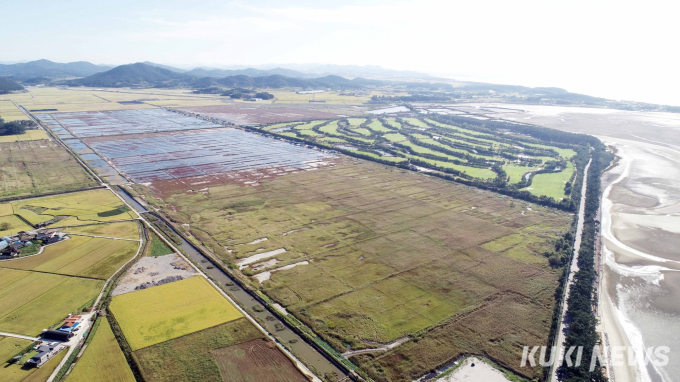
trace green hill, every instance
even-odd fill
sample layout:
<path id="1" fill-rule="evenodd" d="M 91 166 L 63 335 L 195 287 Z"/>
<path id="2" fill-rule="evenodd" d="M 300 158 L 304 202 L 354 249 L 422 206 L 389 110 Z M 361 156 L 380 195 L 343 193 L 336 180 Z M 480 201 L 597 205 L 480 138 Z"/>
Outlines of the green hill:
<path id="1" fill-rule="evenodd" d="M 23 90 L 24 88 L 20 85 L 13 81 L 3 77 L 0 77 L 0 94 L 6 94 L 10 92 L 11 91 Z"/>

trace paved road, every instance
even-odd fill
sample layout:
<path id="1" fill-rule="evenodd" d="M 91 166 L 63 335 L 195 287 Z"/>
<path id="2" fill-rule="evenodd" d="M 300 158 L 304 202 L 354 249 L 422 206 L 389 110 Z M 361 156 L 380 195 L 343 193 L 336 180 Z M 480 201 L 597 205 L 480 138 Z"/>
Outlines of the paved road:
<path id="1" fill-rule="evenodd" d="M 63 367 L 67 362 L 70 356 L 75 350 L 78 343 L 83 339 L 83 335 L 89 331 L 91 324 L 92 326 L 91 318 L 94 313 L 93 311 L 92 313 L 82 314 L 82 321 L 80 325 L 80 329 L 75 334 L 68 342 L 64 342 L 65 345 L 69 347 L 66 354 L 62 359 L 60 363 L 54 371 L 50 376 L 46 382 L 52 382 L 56 376 Z"/>
<path id="2" fill-rule="evenodd" d="M 564 344 L 566 337 L 568 323 L 565 321 L 567 309 L 567 301 L 574 278 L 575 273 L 579 270 L 578 265 L 578 260 L 584 222 L 585 204 L 587 185 L 587 175 L 592 159 L 590 160 L 585 168 L 582 188 L 581 193 L 581 197 L 576 235 L 574 246 L 574 255 L 571 262 L 569 274 L 563 300 L 562 317 L 561 317 L 557 340 L 555 344 L 557 348 L 556 363 L 551 372 L 551 382 L 558 382 L 557 371 L 560 365 L 560 361 L 564 355 Z"/>

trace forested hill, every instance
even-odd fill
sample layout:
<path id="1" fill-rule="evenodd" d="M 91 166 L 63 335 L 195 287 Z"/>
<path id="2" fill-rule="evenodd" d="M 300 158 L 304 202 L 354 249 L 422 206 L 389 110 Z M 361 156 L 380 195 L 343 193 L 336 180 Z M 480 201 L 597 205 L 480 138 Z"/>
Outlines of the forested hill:
<path id="1" fill-rule="evenodd" d="M 5 64 L 0 65 L 0 76 L 12 76 L 13 79 L 20 81 L 38 77 L 53 78 L 65 78 L 82 77 L 87 76 L 110 69 L 110 67 L 91 64 L 91 63 L 83 61 L 67 63 L 57 63 L 47 60 L 42 59 L 25 63 L 3 65 Z"/>
<path id="2" fill-rule="evenodd" d="M 331 75 L 318 78 L 306 79 L 283 76 L 278 74 L 274 75 L 254 77 L 243 75 L 236 75 L 218 78 L 212 77 L 198 78 L 194 76 L 142 63 L 136 63 L 128 65 L 122 65 L 108 71 L 96 74 L 83 78 L 67 81 L 66 84 L 70 86 L 113 87 L 145 86 L 164 87 L 183 86 L 187 87 L 202 88 L 214 86 L 275 88 L 289 87 L 312 88 L 356 89 L 371 85 L 380 85 L 385 83 L 381 81 L 371 80 L 361 78 L 347 79 L 343 77 Z"/>
<path id="3" fill-rule="evenodd" d="M 0 77 L 0 94 L 6 94 L 10 92 L 11 91 L 23 90 L 24 88 L 20 85 L 13 81 L 3 77 Z"/>
<path id="4" fill-rule="evenodd" d="M 122 65 L 105 72 L 97 73 L 87 77 L 74 80 L 67 81 L 67 85 L 74 86 L 107 87 L 125 87 L 137 85 L 161 85 L 169 82 L 186 80 L 192 77 L 166 69 L 141 63 L 134 63 L 136 64 Z"/>

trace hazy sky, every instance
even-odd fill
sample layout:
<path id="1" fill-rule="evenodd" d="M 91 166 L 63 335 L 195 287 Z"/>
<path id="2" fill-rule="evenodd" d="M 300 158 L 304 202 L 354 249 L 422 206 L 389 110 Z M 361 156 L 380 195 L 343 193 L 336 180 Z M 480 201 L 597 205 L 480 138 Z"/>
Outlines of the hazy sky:
<path id="1" fill-rule="evenodd" d="M 680 63 L 678 7 L 677 2 L 635 1 L 524 1 L 520 0 L 414 1 L 227 1 L 67 1 L 1 1 L 0 8 L 0 61 L 15 61 L 45 58 L 60 62 L 84 60 L 96 63 L 121 64 L 146 60 L 181 66 L 287 63 L 378 64 L 387 68 L 413 70 L 464 79 L 533 86 L 555 86 L 590 95 L 680 105 Z"/>

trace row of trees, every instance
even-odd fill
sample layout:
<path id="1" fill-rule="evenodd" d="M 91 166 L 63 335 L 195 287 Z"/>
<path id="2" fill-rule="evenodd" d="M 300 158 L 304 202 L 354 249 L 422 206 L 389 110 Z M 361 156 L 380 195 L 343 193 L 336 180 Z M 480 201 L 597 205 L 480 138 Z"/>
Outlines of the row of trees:
<path id="1" fill-rule="evenodd" d="M 570 323 L 565 343 L 565 348 L 583 346 L 584 351 L 583 360 L 591 360 L 593 350 L 600 340 L 596 330 L 597 320 L 594 313 L 594 308 L 597 302 L 594 286 L 598 276 L 595 268 L 596 240 L 599 229 L 598 213 L 600 206 L 600 175 L 606 169 L 613 158 L 611 153 L 606 152 L 604 145 L 600 144 L 592 149 L 592 162 L 587 177 L 584 224 L 578 262 L 579 271 L 574 276 L 575 280 L 571 287 L 569 296 L 567 313 Z M 558 370 L 563 380 L 574 381 L 586 381 L 603 382 L 607 380 L 600 368 L 596 368 L 592 371 L 589 370 L 590 362 L 583 362 L 577 367 L 568 367 L 564 366 Z"/>

